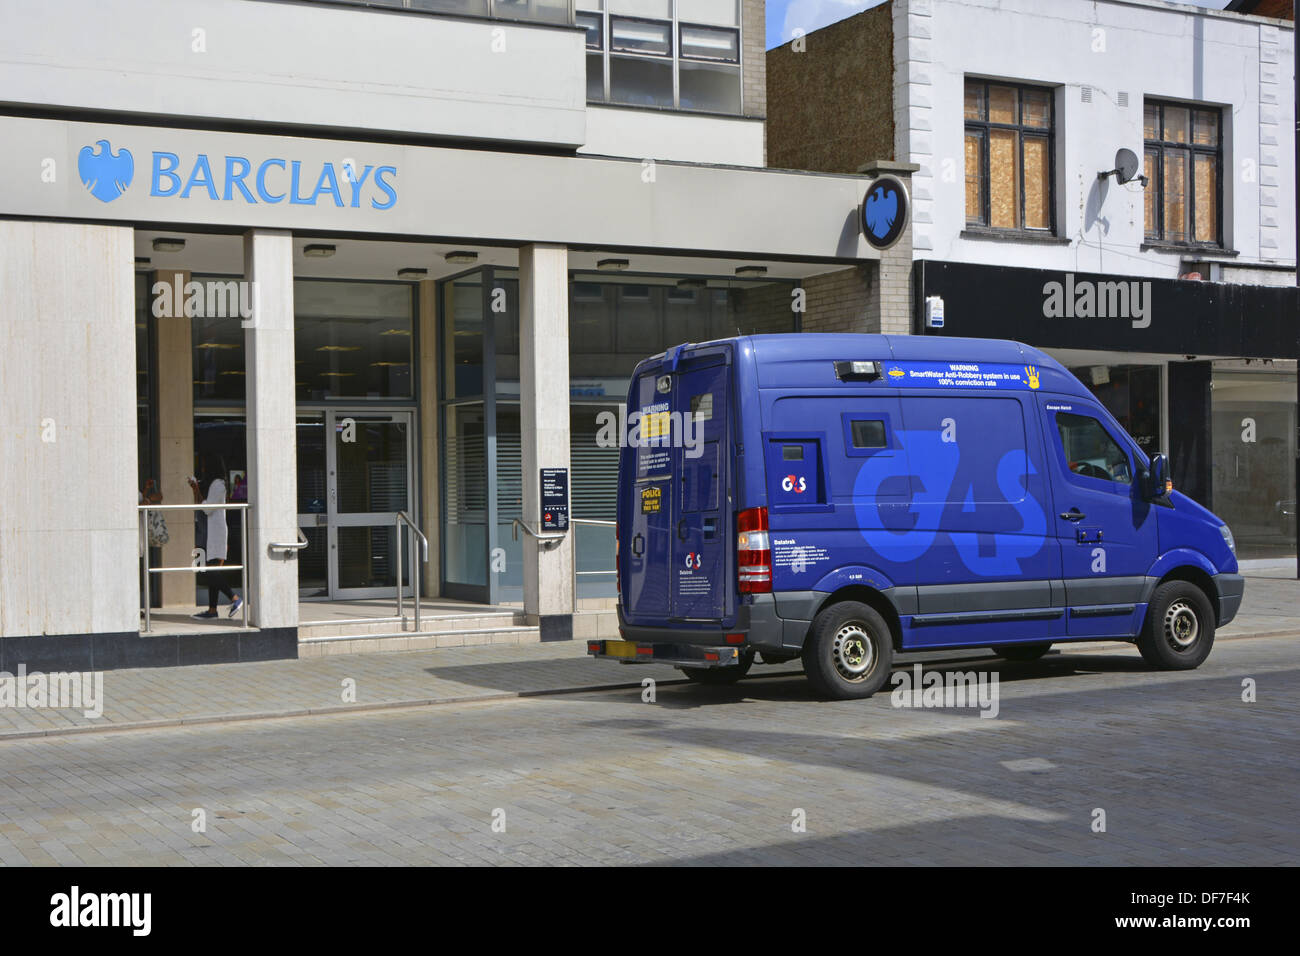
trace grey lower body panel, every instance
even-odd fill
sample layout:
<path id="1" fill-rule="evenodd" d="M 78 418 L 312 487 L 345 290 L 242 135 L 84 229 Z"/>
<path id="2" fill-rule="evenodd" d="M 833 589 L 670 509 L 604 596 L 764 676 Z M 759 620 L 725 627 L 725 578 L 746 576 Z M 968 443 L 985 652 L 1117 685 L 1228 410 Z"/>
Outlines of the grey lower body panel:
<path id="1" fill-rule="evenodd" d="M 1245 578 L 1239 574 L 1219 574 L 1212 577 L 1219 596 L 1219 616 L 1217 624 L 1221 627 L 1226 625 L 1233 620 L 1238 612 L 1244 596 L 1244 590 Z"/>

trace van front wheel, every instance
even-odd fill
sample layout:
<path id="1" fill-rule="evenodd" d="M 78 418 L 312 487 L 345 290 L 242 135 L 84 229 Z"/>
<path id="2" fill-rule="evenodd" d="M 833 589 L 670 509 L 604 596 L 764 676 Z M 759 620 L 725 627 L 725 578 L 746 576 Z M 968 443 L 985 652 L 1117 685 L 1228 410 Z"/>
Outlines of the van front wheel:
<path id="1" fill-rule="evenodd" d="M 846 601 L 829 606 L 817 615 L 801 655 L 806 675 L 818 695 L 833 699 L 867 699 L 883 686 L 889 675 L 892 661 L 892 639 L 888 625 L 876 610 L 860 602 Z"/>
<path id="2" fill-rule="evenodd" d="M 1215 634 L 1215 619 L 1212 605 L 1202 590 L 1189 582 L 1174 580 L 1158 586 L 1152 596 L 1142 630 L 1137 641 L 1138 650 L 1149 665 L 1162 670 L 1183 670 L 1197 668 L 1211 652 Z"/>

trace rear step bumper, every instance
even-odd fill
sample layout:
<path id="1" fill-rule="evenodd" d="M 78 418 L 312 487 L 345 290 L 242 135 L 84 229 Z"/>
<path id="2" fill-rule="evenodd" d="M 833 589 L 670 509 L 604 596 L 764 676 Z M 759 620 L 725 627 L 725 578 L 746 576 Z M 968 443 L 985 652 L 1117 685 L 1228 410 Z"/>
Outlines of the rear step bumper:
<path id="1" fill-rule="evenodd" d="M 588 656 L 614 659 L 626 664 L 651 663 L 704 668 L 736 666 L 739 662 L 741 648 L 736 646 L 714 646 L 673 643 L 656 643 L 616 640 L 588 640 L 587 645 Z"/>

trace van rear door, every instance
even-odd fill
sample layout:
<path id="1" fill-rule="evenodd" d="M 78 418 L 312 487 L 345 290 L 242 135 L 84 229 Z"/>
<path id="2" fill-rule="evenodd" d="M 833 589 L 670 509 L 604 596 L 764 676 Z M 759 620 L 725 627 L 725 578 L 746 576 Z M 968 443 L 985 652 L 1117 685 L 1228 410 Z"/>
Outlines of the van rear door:
<path id="1" fill-rule="evenodd" d="M 690 366 L 673 377 L 673 419 L 681 423 L 682 439 L 672 450 L 677 472 L 671 563 L 672 616 L 676 619 L 721 621 L 726 614 L 730 579 L 728 555 L 732 541 L 727 500 L 726 472 L 728 465 L 729 367 L 713 356 L 710 364 Z"/>
<path id="2" fill-rule="evenodd" d="M 670 378 L 659 375 L 657 366 L 641 374 L 633 383 L 628 399 L 626 443 L 621 451 L 619 486 L 619 557 L 621 584 L 620 600 L 625 618 L 629 623 L 647 625 L 663 624 L 672 616 L 668 561 L 673 549 L 674 464 L 670 449 L 657 440 L 660 429 L 667 425 L 672 404 Z"/>
<path id="3" fill-rule="evenodd" d="M 716 354 L 681 361 L 672 373 L 655 366 L 639 375 L 629 394 L 627 446 L 621 456 L 619 513 L 621 596 L 624 619 L 630 624 L 650 626 L 692 621 L 720 622 L 734 612 L 731 586 L 734 571 L 730 548 L 734 538 L 727 488 L 730 425 L 729 370 L 725 355 Z"/>

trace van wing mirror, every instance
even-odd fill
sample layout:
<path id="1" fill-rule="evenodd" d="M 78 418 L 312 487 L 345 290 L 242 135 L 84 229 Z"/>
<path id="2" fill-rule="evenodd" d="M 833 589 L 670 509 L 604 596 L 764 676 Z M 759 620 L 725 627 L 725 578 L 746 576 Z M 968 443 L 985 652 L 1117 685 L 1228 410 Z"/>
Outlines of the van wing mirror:
<path id="1" fill-rule="evenodd" d="M 1168 500 L 1169 493 L 1173 490 L 1169 470 L 1169 461 L 1167 455 L 1160 453 L 1152 456 L 1148 476 L 1148 482 L 1147 497 L 1151 500 L 1164 502 Z"/>

